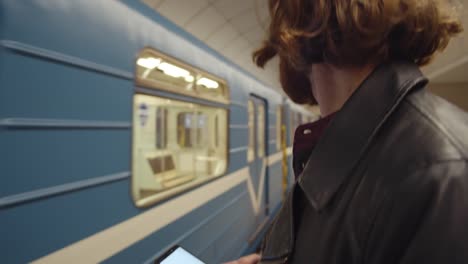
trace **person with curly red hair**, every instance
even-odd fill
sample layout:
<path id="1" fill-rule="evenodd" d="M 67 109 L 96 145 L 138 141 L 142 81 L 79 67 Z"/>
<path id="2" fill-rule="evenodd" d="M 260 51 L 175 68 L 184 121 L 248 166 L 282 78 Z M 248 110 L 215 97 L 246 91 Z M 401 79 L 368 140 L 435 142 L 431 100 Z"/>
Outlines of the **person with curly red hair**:
<path id="1" fill-rule="evenodd" d="M 253 56 L 255 63 L 262 68 L 272 57 L 279 56 L 280 82 L 285 92 L 294 102 L 302 104 L 318 104 L 323 118 L 316 122 L 297 127 L 294 141 L 293 162 L 296 181 L 265 235 L 259 254 L 244 257 L 231 263 L 311 263 L 315 264 L 338 263 L 389 264 L 432 263 L 468 263 L 468 117 L 466 113 L 426 90 L 427 80 L 418 68 L 429 63 L 435 54 L 445 49 L 451 38 L 463 30 L 452 0 L 269 0 L 271 20 L 266 40 L 263 45 Z"/>

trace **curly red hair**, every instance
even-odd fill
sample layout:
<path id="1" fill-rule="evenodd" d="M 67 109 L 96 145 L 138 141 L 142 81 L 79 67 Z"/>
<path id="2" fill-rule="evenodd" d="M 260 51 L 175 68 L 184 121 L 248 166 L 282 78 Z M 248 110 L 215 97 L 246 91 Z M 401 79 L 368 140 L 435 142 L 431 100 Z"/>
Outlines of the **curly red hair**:
<path id="1" fill-rule="evenodd" d="M 421 65 L 427 64 L 436 52 L 444 49 L 452 36 L 462 31 L 462 26 L 452 5 L 448 0 L 269 0 L 269 5 L 271 20 L 267 39 L 259 50 L 254 53 L 253 58 L 257 65 L 262 67 L 273 57 L 277 55 L 286 60 L 296 69 L 307 69 L 311 64 L 326 61 L 335 65 L 346 65 L 357 66 L 364 65 L 370 62 L 380 62 L 388 60 L 409 60 Z"/>
<path id="2" fill-rule="evenodd" d="M 264 42 L 262 47 L 253 54 L 254 61 L 259 67 L 263 67 L 270 59 L 277 55 L 280 59 L 280 80 L 284 90 L 294 102 L 314 104 L 315 100 L 311 93 L 309 80 L 307 75 L 312 64 L 326 62 L 339 67 L 346 66 L 360 67 L 370 64 L 376 64 L 393 60 L 402 60 L 411 61 L 419 65 L 425 65 L 431 60 L 436 52 L 444 49 L 448 44 L 451 38 L 462 31 L 462 26 L 451 0 L 269 0 L 269 7 L 271 20 L 267 38 Z"/>

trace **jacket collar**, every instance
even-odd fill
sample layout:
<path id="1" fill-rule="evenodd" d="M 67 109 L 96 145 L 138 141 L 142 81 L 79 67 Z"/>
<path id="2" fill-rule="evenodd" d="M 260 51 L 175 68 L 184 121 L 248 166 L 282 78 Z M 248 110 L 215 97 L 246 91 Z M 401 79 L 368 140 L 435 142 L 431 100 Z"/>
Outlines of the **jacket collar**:
<path id="1" fill-rule="evenodd" d="M 298 182 L 312 206 L 318 211 L 324 208 L 334 195 L 346 178 L 352 171 L 379 130 L 408 92 L 415 88 L 424 86 L 428 80 L 423 77 L 417 65 L 405 62 L 396 62 L 379 65 L 367 78 L 334 117 L 316 146 L 304 168 L 303 172 L 299 177 Z"/>

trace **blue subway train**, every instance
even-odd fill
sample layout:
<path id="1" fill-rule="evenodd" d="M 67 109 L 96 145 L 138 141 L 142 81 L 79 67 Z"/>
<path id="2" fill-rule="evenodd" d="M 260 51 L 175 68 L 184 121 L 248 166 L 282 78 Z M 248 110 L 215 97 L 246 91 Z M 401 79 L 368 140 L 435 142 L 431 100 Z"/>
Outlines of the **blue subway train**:
<path id="1" fill-rule="evenodd" d="M 266 227 L 280 206 L 284 193 L 293 180 L 290 171 L 292 132 L 299 123 L 314 120 L 316 116 L 294 104 L 138 1 L 85 0 L 81 1 L 59 0 L 0 0 L 0 209 L 0 263 L 150 263 L 174 244 L 181 245 L 207 263 L 221 263 L 256 249 Z"/>

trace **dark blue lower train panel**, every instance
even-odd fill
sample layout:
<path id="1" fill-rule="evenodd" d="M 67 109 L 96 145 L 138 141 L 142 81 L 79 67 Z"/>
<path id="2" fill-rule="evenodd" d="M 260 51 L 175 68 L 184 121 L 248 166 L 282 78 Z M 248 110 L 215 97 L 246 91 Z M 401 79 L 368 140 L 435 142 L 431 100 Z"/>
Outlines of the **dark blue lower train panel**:
<path id="1" fill-rule="evenodd" d="M 229 239 L 227 230 L 234 228 L 237 230 L 240 227 L 236 219 L 244 212 L 252 211 L 249 197 L 245 189 L 245 184 L 240 184 L 219 197 L 198 208 L 172 223 L 166 227 L 156 232 L 121 252 L 106 260 L 106 263 L 139 263 L 150 262 L 165 251 L 175 244 L 179 244 L 201 258 L 208 263 L 219 263 L 220 254 L 233 253 L 224 247 L 218 250 L 215 256 L 205 255 L 209 250 L 212 245 L 221 243 L 228 244 L 232 237 Z M 248 232 L 252 230 L 252 226 L 246 225 L 241 227 Z M 248 215 L 242 215 L 248 219 Z"/>
<path id="2" fill-rule="evenodd" d="M 136 215 L 140 212 L 132 203 L 129 197 L 129 180 L 124 180 L 117 182 L 111 183 L 48 198 L 5 209 L 0 210 L 0 225 L 2 229 L 2 237 L 0 241 L 2 250 L 2 260 L 6 263 L 23 263 L 31 261 L 87 237 Z"/>
<path id="3" fill-rule="evenodd" d="M 279 161 L 268 168 L 269 172 L 269 180 L 268 184 L 269 196 L 269 206 L 271 209 L 275 208 L 282 202 L 283 198 L 283 183 L 282 166 L 281 161 Z"/>

